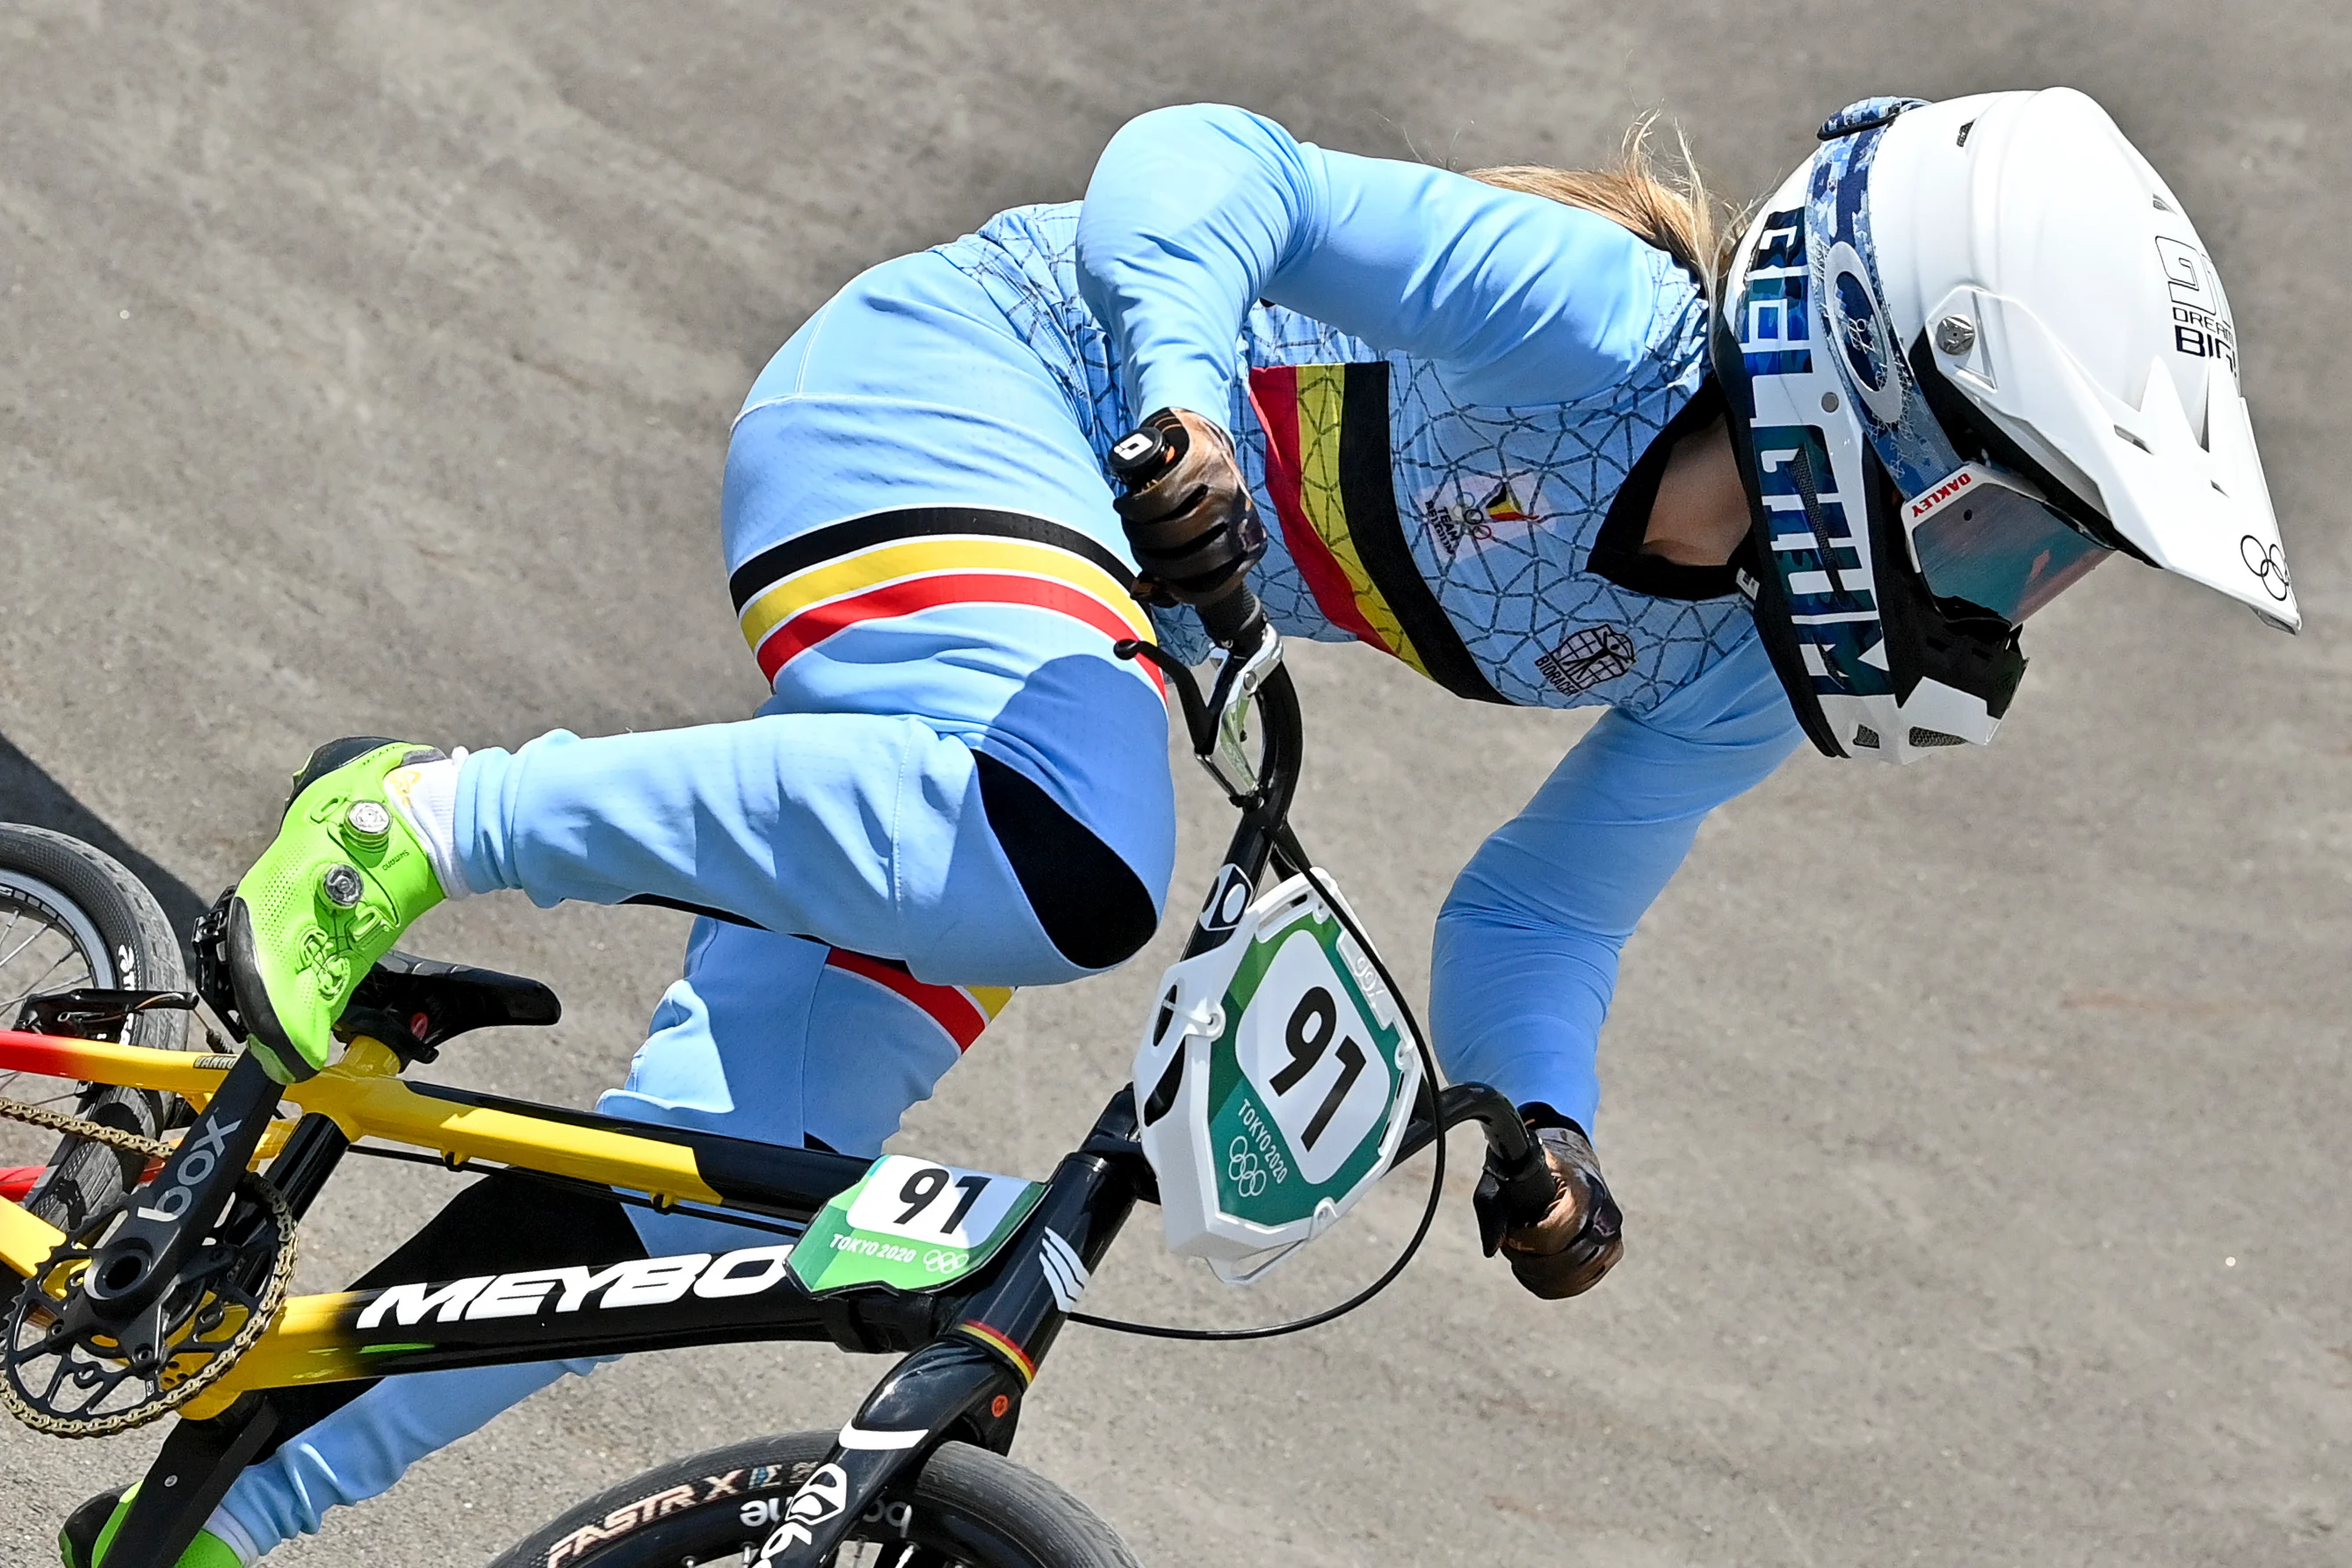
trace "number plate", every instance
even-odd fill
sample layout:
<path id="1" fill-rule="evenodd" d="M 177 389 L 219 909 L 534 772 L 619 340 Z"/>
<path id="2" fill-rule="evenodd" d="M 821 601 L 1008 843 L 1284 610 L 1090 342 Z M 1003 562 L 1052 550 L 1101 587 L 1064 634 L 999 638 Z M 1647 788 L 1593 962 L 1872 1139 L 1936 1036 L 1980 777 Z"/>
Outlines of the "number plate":
<path id="1" fill-rule="evenodd" d="M 1260 1225 L 1276 1226 L 1312 1216 L 1319 1201 L 1342 1196 L 1377 1160 L 1396 1075 L 1391 1067 L 1401 1039 L 1391 1017 L 1384 1020 L 1340 965 L 1336 923 L 1307 916 L 1255 942 L 1227 988 L 1228 1030 L 1212 1047 L 1210 1094 L 1212 1143 L 1222 1152 L 1221 1208 Z"/>
<path id="2" fill-rule="evenodd" d="M 1225 945 L 1171 969 L 1158 1017 L 1138 1056 L 1136 1080 L 1144 1105 L 1144 1145 L 1161 1180 L 1163 1215 L 1172 1249 L 1208 1259 L 1229 1279 L 1244 1278 L 1328 1226 L 1385 1172 L 1421 1084 L 1420 1065 L 1393 1001 L 1367 955 L 1310 885 L 1297 878 L 1252 904 Z"/>
<path id="3" fill-rule="evenodd" d="M 873 1285 L 916 1292 L 941 1289 L 984 1265 L 1014 1232 L 1046 1190 L 1042 1183 L 956 1167 L 895 1154 L 877 1160 L 856 1185 L 831 1199 L 811 1224 L 791 1256 L 793 1272 L 813 1294 Z"/>

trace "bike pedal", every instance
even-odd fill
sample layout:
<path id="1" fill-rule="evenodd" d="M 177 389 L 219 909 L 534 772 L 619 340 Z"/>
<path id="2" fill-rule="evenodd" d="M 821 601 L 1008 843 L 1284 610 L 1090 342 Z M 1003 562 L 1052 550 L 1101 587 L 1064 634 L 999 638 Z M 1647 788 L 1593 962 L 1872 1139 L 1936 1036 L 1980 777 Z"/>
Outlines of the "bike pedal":
<path id="1" fill-rule="evenodd" d="M 65 1568 L 90 1568 L 95 1562 L 98 1539 L 121 1502 L 123 1493 L 121 1488 L 92 1497 L 75 1510 L 59 1531 L 58 1544 Z"/>

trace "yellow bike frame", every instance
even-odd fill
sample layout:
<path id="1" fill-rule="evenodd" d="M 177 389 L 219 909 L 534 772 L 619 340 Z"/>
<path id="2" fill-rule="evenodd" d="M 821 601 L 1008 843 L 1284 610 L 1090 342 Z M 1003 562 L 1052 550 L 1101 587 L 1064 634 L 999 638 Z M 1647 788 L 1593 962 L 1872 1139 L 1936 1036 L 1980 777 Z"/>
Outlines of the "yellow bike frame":
<path id="1" fill-rule="evenodd" d="M 782 1181 L 747 1181 L 730 1174 L 726 1192 L 705 1173 L 704 1163 L 730 1147 L 778 1154 L 732 1140 L 653 1129 L 628 1132 L 584 1115 L 401 1082 L 402 1058 L 377 1040 L 360 1038 L 335 1065 L 285 1091 L 283 1098 L 309 1116 L 323 1116 L 351 1144 L 371 1138 L 432 1153 L 455 1170 L 478 1161 L 643 1195 L 662 1209 L 683 1202 L 716 1207 L 746 1201 L 766 1213 L 804 1216 L 862 1173 L 867 1162 L 794 1151 L 780 1152 L 801 1166 Z M 415 1334 L 376 1344 L 353 1329 L 376 1291 L 289 1297 L 270 1327 L 227 1375 L 179 1410 L 187 1418 L 216 1416 L 247 1390 L 366 1377 L 420 1367 L 415 1354 L 449 1348 L 419 1343 Z M 238 1059 L 0 1030 L 0 1066 L 55 1077 L 163 1092 L 204 1108 Z M 0 1260 L 20 1276 L 37 1274 L 65 1236 L 14 1203 L 0 1203 Z M 571 1343 L 501 1354 L 491 1343 L 472 1342 L 467 1364 L 522 1360 L 572 1353 Z M 715 1337 L 745 1337 L 739 1312 L 685 1334 L 660 1333 L 661 1343 L 685 1343 Z M 787 1312 L 770 1324 L 772 1337 L 820 1337 L 814 1318 Z M 255 1162 L 282 1148 L 286 1136 L 274 1128 Z M 614 1348 L 653 1347 L 643 1330 L 626 1343 Z M 718 1159 L 733 1171 L 743 1161 Z"/>

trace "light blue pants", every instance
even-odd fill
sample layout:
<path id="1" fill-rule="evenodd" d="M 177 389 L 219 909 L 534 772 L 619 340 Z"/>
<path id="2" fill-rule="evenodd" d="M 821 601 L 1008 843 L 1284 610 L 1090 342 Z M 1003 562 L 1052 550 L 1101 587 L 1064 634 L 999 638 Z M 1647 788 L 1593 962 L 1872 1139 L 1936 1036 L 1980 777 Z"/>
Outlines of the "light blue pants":
<path id="1" fill-rule="evenodd" d="M 541 904 L 652 898 L 724 911 L 759 928 L 701 919 L 690 936 L 685 976 L 664 995 L 624 1086 L 601 1100 L 609 1113 L 793 1145 L 812 1136 L 840 1151 L 871 1155 L 971 1041 L 973 988 L 1057 983 L 1101 967 L 1066 935 L 1092 889 L 1050 929 L 1034 897 L 1040 863 L 1125 873 L 1149 900 L 1145 930 L 1164 900 L 1175 848 L 1164 706 L 1139 666 L 1114 659 L 1104 611 L 1066 592 L 1047 570 L 1037 601 L 874 598 L 876 612 L 801 636 L 809 646 L 773 672 L 774 694 L 751 719 L 679 731 L 582 739 L 556 732 L 513 751 L 476 751 L 461 772 L 457 836 L 473 890 L 519 889 Z M 732 575 L 846 520 L 961 507 L 1038 518 L 1126 559 L 1087 408 L 964 274 L 929 253 L 884 265 L 856 280 L 796 333 L 756 382 L 731 439 L 723 509 L 727 567 Z M 391 1486 L 410 1465 L 585 1362 L 392 1377 L 286 1442 L 236 1481 L 222 1508 L 236 1531 L 262 1551 Z M 632 1212 L 648 1249 L 662 1254 L 758 1244 L 711 1221 Z M 1060 812 L 1111 857 L 1066 856 L 1033 831 Z M 882 984 L 836 949 L 898 961 L 929 987 Z M 1008 799 L 1030 841 L 1014 843 Z"/>

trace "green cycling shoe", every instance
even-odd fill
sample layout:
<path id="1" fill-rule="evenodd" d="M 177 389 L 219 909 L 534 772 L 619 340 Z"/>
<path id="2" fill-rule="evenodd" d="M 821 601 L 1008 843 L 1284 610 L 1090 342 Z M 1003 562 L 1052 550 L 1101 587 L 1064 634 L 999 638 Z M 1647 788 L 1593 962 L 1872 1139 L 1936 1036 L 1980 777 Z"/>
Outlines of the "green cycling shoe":
<path id="1" fill-rule="evenodd" d="M 287 1085 L 324 1068 L 333 1045 L 332 1028 L 357 984 L 413 922 L 446 896 L 414 823 L 408 798 L 419 765 L 446 760 L 432 747 L 361 737 L 319 747 L 298 776 L 278 837 L 236 887 L 228 902 L 225 946 L 237 1000 L 255 1051 L 274 1080 Z"/>
<path id="2" fill-rule="evenodd" d="M 135 1485 L 124 1491 L 105 1493 L 89 1500 L 68 1520 L 58 1538 L 64 1568 L 100 1568 L 106 1552 L 128 1513 L 139 1489 Z M 176 1561 L 175 1568 L 244 1568 L 240 1556 L 226 1542 L 208 1531 L 200 1532 Z"/>

